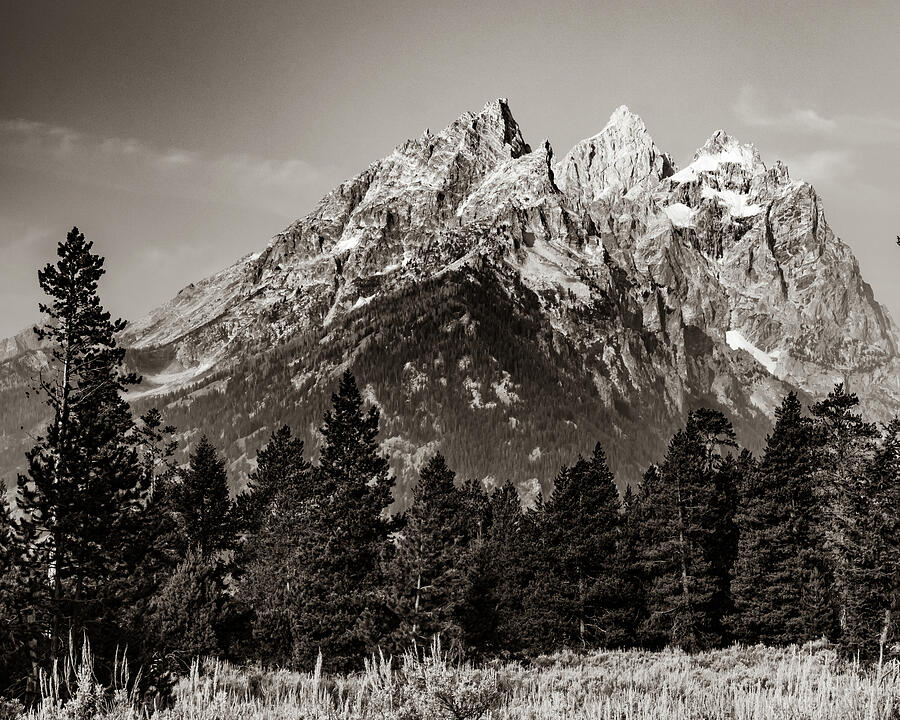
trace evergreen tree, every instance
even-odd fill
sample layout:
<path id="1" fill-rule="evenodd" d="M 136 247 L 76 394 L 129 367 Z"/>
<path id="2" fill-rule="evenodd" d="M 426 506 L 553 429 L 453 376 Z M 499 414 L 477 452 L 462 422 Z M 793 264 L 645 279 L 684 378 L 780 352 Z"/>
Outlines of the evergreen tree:
<path id="1" fill-rule="evenodd" d="M 867 474 L 867 482 L 858 492 L 859 514 L 858 538 L 851 582 L 856 589 L 848 605 L 848 621 L 843 642 L 847 651 L 866 659 L 883 661 L 889 656 L 897 657 L 900 640 L 900 536 L 900 418 L 895 418 L 884 427 L 880 444 Z"/>
<path id="2" fill-rule="evenodd" d="M 883 660 L 886 650 L 890 656 L 897 640 L 898 576 L 900 569 L 900 421 L 896 419 L 884 427 L 878 448 L 870 449 L 868 439 L 869 425 L 857 425 L 858 445 L 853 442 L 847 456 L 854 463 L 870 455 L 862 471 L 850 464 L 850 480 L 830 489 L 830 497 L 828 538 L 835 560 L 836 587 L 841 611 L 840 645 L 845 655 L 867 661 Z M 831 478 L 843 481 L 841 468 L 836 468 Z"/>
<path id="3" fill-rule="evenodd" d="M 533 586 L 537 555 L 534 550 L 536 535 L 534 528 L 534 513 L 523 513 L 518 492 L 509 482 L 491 494 L 487 505 L 484 537 L 475 544 L 466 585 L 466 598 L 461 620 L 465 646 L 478 656 L 488 656 L 503 653 L 521 653 L 533 644 L 535 633 L 528 625 L 523 597 L 525 590 Z"/>
<path id="4" fill-rule="evenodd" d="M 814 423 L 803 412 L 797 396 L 791 392 L 776 410 L 776 421 L 758 468 L 745 476 L 736 523 L 740 540 L 737 560 L 733 569 L 732 592 L 735 608 L 730 623 L 737 639 L 749 643 L 785 644 L 806 641 L 832 634 L 834 629 L 833 602 L 821 603 L 820 588 L 821 578 L 827 577 L 828 567 L 821 546 L 821 507 L 816 492 L 816 475 L 818 452 Z"/>
<path id="5" fill-rule="evenodd" d="M 405 515 L 405 526 L 397 541 L 397 548 L 390 568 L 392 605 L 399 620 L 400 649 L 412 642 L 427 646 L 435 634 L 440 634 L 443 646 L 451 650 L 460 647 L 462 636 L 460 616 L 465 599 L 466 570 L 470 561 L 471 543 L 478 530 L 478 519 L 467 511 L 467 498 L 464 490 L 455 485 L 455 475 L 441 454 L 436 454 L 421 470 L 419 482 L 414 490 L 412 503 Z"/>
<path id="6" fill-rule="evenodd" d="M 162 416 L 158 409 L 151 408 L 141 416 L 134 430 L 134 444 L 138 449 L 141 468 L 147 483 L 153 492 L 159 483 L 171 478 L 175 470 L 174 457 L 178 442 L 174 438 L 176 427 L 169 425 L 164 425 Z"/>
<path id="7" fill-rule="evenodd" d="M 0 489 L 0 696 L 16 697 L 26 693 L 27 688 L 23 681 L 31 672 L 28 642 L 34 634 L 23 611 L 29 608 L 29 577 L 21 567 L 20 548 L 5 490 Z"/>
<path id="8" fill-rule="evenodd" d="M 332 408 L 326 412 L 321 430 L 324 443 L 321 450 L 319 467 L 314 470 L 313 495 L 304 507 L 300 527 L 304 535 L 297 541 L 299 577 L 294 595 L 297 605 L 293 621 L 294 663 L 297 667 L 312 667 L 320 650 L 330 670 L 344 670 L 358 666 L 389 632 L 389 616 L 384 595 L 384 564 L 391 549 L 390 535 L 391 525 L 386 515 L 391 499 L 387 460 L 380 453 L 377 443 L 379 412 L 375 406 L 363 413 L 362 400 L 353 375 L 348 370 L 341 378 L 338 392 L 332 395 Z"/>
<path id="9" fill-rule="evenodd" d="M 114 335 L 125 327 L 124 320 L 113 321 L 100 304 L 96 286 L 104 273 L 103 258 L 91 252 L 92 246 L 75 227 L 58 247 L 58 261 L 38 272 L 39 283 L 51 302 L 39 305 L 46 322 L 35 329 L 37 338 L 48 343 L 48 368 L 41 373 L 36 389 L 53 415 L 48 427 L 27 455 L 28 471 L 18 479 L 18 505 L 22 512 L 21 528 L 29 571 L 37 578 L 49 579 L 49 584 L 33 597 L 33 614 L 48 621 L 37 642 L 48 641 L 50 661 L 62 658 L 66 639 L 87 631 L 100 658 L 116 643 L 116 616 L 129 599 L 120 595 L 133 568 L 127 565 L 123 551 L 136 543 L 136 527 L 149 490 L 130 436 L 134 421 L 122 396 L 127 387 L 139 379 L 123 370 L 124 349 L 118 347 Z"/>
<path id="10" fill-rule="evenodd" d="M 621 645 L 627 636 L 623 577 L 616 552 L 621 520 L 619 496 L 602 447 L 598 443 L 590 459 L 579 458 L 572 467 L 563 467 L 557 476 L 552 494 L 537 519 L 543 562 L 538 562 L 539 581 L 534 605 L 544 608 L 541 626 L 546 650 L 568 647 L 592 647 Z"/>
<path id="11" fill-rule="evenodd" d="M 143 668 L 141 678 L 144 683 L 160 687 L 168 676 L 159 676 L 158 671 L 167 672 L 165 665 L 157 662 L 160 654 L 158 629 L 154 621 L 149 618 L 154 600 L 183 560 L 185 544 L 178 516 L 173 505 L 176 471 L 174 460 L 176 445 L 173 436 L 176 428 L 164 425 L 159 410 L 151 409 L 144 414 L 135 425 L 133 438 L 138 454 L 138 463 L 149 491 L 147 501 L 141 509 L 135 542 L 122 550 L 125 563 L 134 570 L 124 581 L 131 596 L 128 604 L 120 610 L 120 623 L 122 630 L 119 640 L 121 646 L 128 646 L 129 663 Z"/>
<path id="12" fill-rule="evenodd" d="M 635 489 L 630 486 L 626 487 L 622 500 L 622 510 L 619 535 L 616 548 L 616 564 L 623 590 L 623 596 L 627 601 L 623 616 L 623 626 L 626 634 L 622 641 L 624 645 L 635 646 L 644 640 L 647 645 L 654 645 L 653 640 L 646 640 L 640 636 L 638 631 L 646 619 L 646 602 L 645 589 L 647 582 L 642 571 L 640 552 L 643 546 L 642 535 L 644 528 L 643 516 L 645 507 L 644 496 L 650 493 L 645 489 L 659 475 L 656 465 L 651 465 Z"/>
<path id="13" fill-rule="evenodd" d="M 648 496 L 641 553 L 642 569 L 647 579 L 647 617 L 642 632 L 690 651 L 714 646 L 722 640 L 721 622 L 728 609 L 723 600 L 723 589 L 727 588 L 727 577 L 723 577 L 723 550 L 719 545 L 723 532 L 729 537 L 733 533 L 726 526 L 732 490 L 726 486 L 734 476 L 730 471 L 724 472 L 721 448 L 734 447 L 734 434 L 729 422 L 719 412 L 706 410 L 690 413 L 685 428 L 674 434 L 659 472 L 660 481 Z"/>
<path id="14" fill-rule="evenodd" d="M 293 436 L 290 426 L 284 425 L 274 431 L 266 446 L 257 453 L 257 468 L 250 474 L 245 492 L 238 496 L 237 505 L 242 529 L 252 536 L 262 530 L 266 521 L 278 516 L 285 503 L 301 499 L 297 495 L 308 481 L 309 464 L 304 459 L 304 441 Z M 305 497 L 310 489 L 306 488 L 301 492 Z"/>
<path id="15" fill-rule="evenodd" d="M 158 593 L 153 597 L 147 619 L 157 652 L 169 661 L 176 661 L 176 666 L 183 671 L 189 668 L 191 660 L 197 657 L 224 655 L 227 647 L 226 636 L 226 597 L 223 581 L 223 569 L 217 559 L 205 557 L 191 549 Z"/>
<path id="16" fill-rule="evenodd" d="M 850 654 L 859 648 L 869 628 L 858 626 L 862 621 L 858 611 L 865 599 L 866 592 L 860 584 L 860 575 L 866 572 L 865 565 L 874 559 L 867 555 L 866 514 L 869 510 L 870 481 L 868 474 L 875 455 L 877 430 L 857 412 L 859 401 L 855 394 L 847 392 L 843 384 L 838 384 L 827 397 L 812 407 L 819 434 L 819 469 L 815 477 L 824 507 L 823 534 L 829 556 L 843 649 Z"/>
<path id="17" fill-rule="evenodd" d="M 220 458 L 205 434 L 190 455 L 188 468 L 181 473 L 181 481 L 173 488 L 173 506 L 179 518 L 187 547 L 195 550 L 203 557 L 210 557 L 219 552 L 233 549 L 236 541 L 236 531 L 232 503 L 229 497 L 224 458 Z"/>
<path id="18" fill-rule="evenodd" d="M 239 578 L 236 591 L 237 601 L 251 611 L 250 625 L 252 638 L 246 653 L 251 660 L 283 667 L 291 664 L 295 645 L 292 626 L 296 608 L 295 590 L 300 587 L 298 543 L 309 540 L 303 528 L 306 505 L 311 500 L 310 465 L 304 458 L 304 443 L 293 436 L 289 427 L 283 426 L 273 433 L 268 443 L 257 455 L 257 466 L 248 483 L 249 492 L 239 496 L 245 535 L 240 547 L 238 565 Z"/>

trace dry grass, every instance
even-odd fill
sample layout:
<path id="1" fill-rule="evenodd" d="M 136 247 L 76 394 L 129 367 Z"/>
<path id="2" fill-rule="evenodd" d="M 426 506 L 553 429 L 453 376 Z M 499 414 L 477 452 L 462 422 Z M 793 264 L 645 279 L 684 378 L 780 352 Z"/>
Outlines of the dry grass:
<path id="1" fill-rule="evenodd" d="M 134 720 L 151 717 L 155 720 L 480 720 L 524 719 L 689 720 L 900 720 L 900 666 L 896 663 L 868 670 L 840 661 L 830 649 L 819 647 L 776 649 L 735 647 L 691 656 L 675 650 L 655 653 L 641 651 L 566 653 L 539 659 L 529 666 L 495 663 L 482 668 L 448 663 L 435 648 L 423 657 L 408 655 L 397 662 L 380 657 L 370 662 L 364 672 L 348 676 L 323 676 L 319 669 L 307 674 L 239 668 L 216 660 L 195 664 L 189 676 L 176 685 L 173 704 L 163 711 L 140 707 L 127 690 L 128 679 L 124 672 L 118 689 L 104 691 L 91 680 L 89 655 L 68 674 L 75 697 L 63 703 L 60 683 L 46 682 L 44 704 L 26 716 L 29 720 Z"/>

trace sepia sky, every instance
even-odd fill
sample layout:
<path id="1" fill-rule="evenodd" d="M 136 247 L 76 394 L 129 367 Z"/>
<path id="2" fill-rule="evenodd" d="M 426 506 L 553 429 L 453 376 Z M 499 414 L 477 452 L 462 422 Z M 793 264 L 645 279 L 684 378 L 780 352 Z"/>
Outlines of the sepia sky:
<path id="1" fill-rule="evenodd" d="M 896 0 L 795 2 L 743 1 L 641 2 L 364 0 L 360 2 L 165 0 L 0 0 L 0 338 L 19 331 L 37 319 L 37 267 L 51 258 L 68 228 L 77 224 L 107 259 L 109 272 L 101 288 L 104 302 L 118 315 L 134 319 L 194 281 L 265 245 L 271 236 L 308 211 L 326 191 L 426 128 L 439 129 L 467 109 L 478 109 L 491 98 L 506 97 L 526 139 L 534 146 L 547 137 L 560 157 L 578 140 L 598 132 L 617 105 L 626 104 L 643 117 L 659 146 L 681 165 L 719 127 L 757 145 L 767 164 L 782 158 L 794 176 L 816 185 L 834 231 L 852 246 L 877 297 L 900 319 L 900 177 L 900 4 Z"/>

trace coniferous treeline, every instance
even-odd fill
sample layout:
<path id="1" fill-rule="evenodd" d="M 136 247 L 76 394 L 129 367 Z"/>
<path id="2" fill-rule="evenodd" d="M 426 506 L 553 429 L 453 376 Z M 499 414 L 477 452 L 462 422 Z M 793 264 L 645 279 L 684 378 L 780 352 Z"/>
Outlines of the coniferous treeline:
<path id="1" fill-rule="evenodd" d="M 793 393 L 783 400 L 764 450 L 758 459 L 739 449 L 729 420 L 716 410 L 694 410 L 638 486 L 620 498 L 602 446 L 557 472 L 551 493 L 526 510 L 511 483 L 490 492 L 479 482 L 458 478 L 439 453 L 422 467 L 411 505 L 401 516 L 391 517 L 390 472 L 378 445 L 379 409 L 366 408 L 352 374 L 345 372 L 322 420 L 318 461 L 310 464 L 303 444 L 286 425 L 272 433 L 243 494 L 229 498 L 225 463 L 210 438 L 193 441 L 185 468 L 174 465 L 173 429 L 153 410 L 134 420 L 120 390 L 138 379 L 126 373 L 114 336 L 121 324 L 103 310 L 95 293 L 103 262 L 76 228 L 59 248 L 59 261 L 40 272 L 41 284 L 51 300 L 40 332 L 53 340 L 52 356 L 38 387 L 54 418 L 28 456 L 28 472 L 20 477 L 14 510 L 0 497 L 0 695 L 33 695 L 39 670 L 58 661 L 89 635 L 103 672 L 111 672 L 117 650 L 125 647 L 147 683 L 163 687 L 197 655 L 217 655 L 240 661 L 310 669 L 321 651 L 327 670 L 354 670 L 372 652 L 402 650 L 440 634 L 445 647 L 462 656 L 530 655 L 568 648 L 677 646 L 694 651 L 734 642 L 784 644 L 825 637 L 868 662 L 897 651 L 900 589 L 900 420 L 879 428 L 861 418 L 856 397 L 840 385 L 806 414 Z"/>

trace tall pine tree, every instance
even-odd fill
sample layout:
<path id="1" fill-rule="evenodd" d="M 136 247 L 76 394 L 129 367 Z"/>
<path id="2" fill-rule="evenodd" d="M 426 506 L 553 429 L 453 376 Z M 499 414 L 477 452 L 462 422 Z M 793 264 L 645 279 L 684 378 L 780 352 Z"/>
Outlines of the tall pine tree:
<path id="1" fill-rule="evenodd" d="M 293 436 L 289 427 L 283 426 L 273 433 L 268 443 L 257 455 L 257 466 L 248 483 L 249 492 L 238 497 L 245 532 L 238 554 L 238 579 L 236 593 L 238 602 L 250 610 L 251 646 L 247 653 L 253 661 L 284 667 L 292 663 L 294 649 L 293 623 L 296 607 L 294 592 L 301 587 L 298 576 L 301 571 L 298 549 L 301 541 L 308 541 L 304 526 L 305 511 L 312 494 L 310 465 L 304 458 L 304 442 Z"/>
<path id="2" fill-rule="evenodd" d="M 380 413 L 375 406 L 363 412 L 363 402 L 353 375 L 348 370 L 342 376 L 337 393 L 332 395 L 332 408 L 326 412 L 321 430 L 323 441 L 318 468 L 314 471 L 313 495 L 305 504 L 300 524 L 303 534 L 298 540 L 298 579 L 294 594 L 297 609 L 293 620 L 294 664 L 299 667 L 312 667 L 321 649 L 326 667 L 332 670 L 345 670 L 359 666 L 365 656 L 373 652 L 390 630 L 390 618 L 386 602 L 384 565 L 392 548 L 390 537 L 391 526 L 387 514 L 391 499 L 388 463 L 379 451 L 377 440 Z"/>
<path id="3" fill-rule="evenodd" d="M 37 273 L 40 285 L 50 302 L 39 305 L 46 321 L 34 330 L 38 338 L 48 343 L 48 367 L 41 372 L 36 388 L 52 415 L 49 425 L 27 456 L 28 472 L 18 478 L 18 504 L 23 514 L 21 524 L 30 572 L 49 581 L 34 599 L 34 612 L 48 622 L 39 639 L 48 641 L 50 661 L 64 656 L 66 638 L 88 632 L 99 655 L 115 648 L 117 615 L 128 599 L 122 596 L 130 571 L 123 550 L 136 542 L 137 530 L 149 490 L 131 439 L 133 420 L 122 393 L 139 378 L 123 369 L 124 349 L 118 346 L 114 335 L 125 327 L 124 321 L 111 319 L 100 303 L 96 288 L 104 273 L 103 258 L 91 252 L 92 246 L 75 227 L 58 247 L 58 260 Z"/>
<path id="4" fill-rule="evenodd" d="M 851 655 L 864 644 L 867 628 L 859 625 L 865 621 L 859 611 L 866 592 L 860 582 L 860 575 L 865 573 L 865 565 L 873 560 L 866 553 L 866 515 L 869 510 L 869 470 L 875 456 L 877 433 L 876 427 L 864 420 L 858 410 L 859 401 L 856 395 L 848 392 L 843 384 L 837 384 L 825 399 L 812 406 L 812 413 L 815 418 L 820 441 L 819 454 L 820 464 L 816 475 L 817 485 L 824 506 L 823 535 L 829 554 L 843 649 Z"/>
<path id="5" fill-rule="evenodd" d="M 468 574 L 465 607 L 462 623 L 465 646 L 474 655 L 483 657 L 503 653 L 522 653 L 534 644 L 538 631 L 532 627 L 526 614 L 524 594 L 527 589 L 533 586 L 536 562 L 534 513 L 523 513 L 518 492 L 510 482 L 492 492 L 486 506 L 483 537 L 476 544 Z"/>
<path id="6" fill-rule="evenodd" d="M 308 473 L 310 466 L 304 459 L 304 442 L 293 435 L 290 426 L 284 425 L 274 431 L 267 445 L 257 453 L 257 467 L 249 476 L 246 491 L 237 497 L 237 505 L 241 528 L 251 536 L 259 532 L 269 520 L 278 516 L 280 510 L 285 510 L 284 504 L 292 500 L 299 501 L 308 494 L 309 490 L 301 490 L 309 481 Z"/>
<path id="7" fill-rule="evenodd" d="M 443 645 L 447 650 L 461 649 L 462 639 L 460 616 L 465 600 L 466 573 L 470 560 L 472 542 L 478 531 L 478 518 L 468 512 L 465 489 L 455 486 L 455 475 L 441 454 L 437 454 L 421 469 L 419 482 L 414 490 L 412 503 L 405 515 L 405 526 L 398 537 L 396 551 L 390 567 L 392 605 L 399 618 L 399 650 L 410 643 L 428 646 L 435 634 L 441 635 Z"/>
<path id="8" fill-rule="evenodd" d="M 857 589 L 848 608 L 848 618 L 845 647 L 852 654 L 859 654 L 862 658 L 881 661 L 898 655 L 900 640 L 900 418 L 895 418 L 884 426 L 880 444 L 868 471 L 866 485 L 860 488 L 857 501 L 860 505 L 857 552 L 858 556 L 854 564 L 853 581 Z"/>
<path id="9" fill-rule="evenodd" d="M 789 644 L 831 635 L 834 631 L 834 606 L 828 597 L 822 598 L 823 580 L 829 574 L 821 540 L 821 504 L 816 492 L 816 473 L 819 455 L 813 421 L 804 415 L 796 394 L 790 393 L 776 410 L 776 421 L 758 468 L 747 474 L 741 490 L 737 524 L 740 538 L 738 556 L 732 572 L 732 594 L 735 608 L 729 622 L 737 639 L 746 643 Z"/>
<path id="10" fill-rule="evenodd" d="M 732 471 L 723 472 L 722 448 L 734 447 L 734 433 L 729 422 L 719 412 L 704 410 L 690 413 L 685 428 L 674 434 L 660 469 L 660 482 L 648 498 L 645 519 L 646 525 L 641 552 L 643 571 L 647 579 L 647 617 L 643 630 L 645 634 L 689 650 L 712 647 L 722 641 L 722 620 L 728 610 L 726 596 L 728 568 L 723 566 L 722 538 L 733 536 L 726 520 L 732 511 L 730 506 Z"/>
<path id="11" fill-rule="evenodd" d="M 180 482 L 173 489 L 173 503 L 175 511 L 179 517 L 187 548 L 195 550 L 201 557 L 210 557 L 219 552 L 234 549 L 236 538 L 235 514 L 229 495 L 224 459 L 219 457 L 214 447 L 204 434 L 190 455 L 188 468 L 181 473 Z"/>
<path id="12" fill-rule="evenodd" d="M 653 502 L 659 491 L 660 475 L 657 465 L 651 465 L 645 472 L 636 489 L 627 488 L 623 501 L 622 526 L 617 551 L 617 560 L 629 605 L 627 614 L 628 644 L 652 647 L 666 643 L 664 637 L 647 632 L 647 590 L 650 583 L 642 558 L 644 548 L 650 547 L 651 524 L 648 520 L 653 509 Z"/>
<path id="13" fill-rule="evenodd" d="M 622 645 L 627 636 L 623 577 L 616 552 L 621 520 L 619 496 L 602 447 L 598 443 L 589 459 L 580 458 L 570 467 L 563 467 L 556 478 L 552 494 L 538 517 L 539 551 L 545 558 L 537 565 L 539 574 L 536 592 L 531 592 L 532 606 L 543 608 L 542 635 L 548 651 L 562 647 L 579 648 Z"/>

